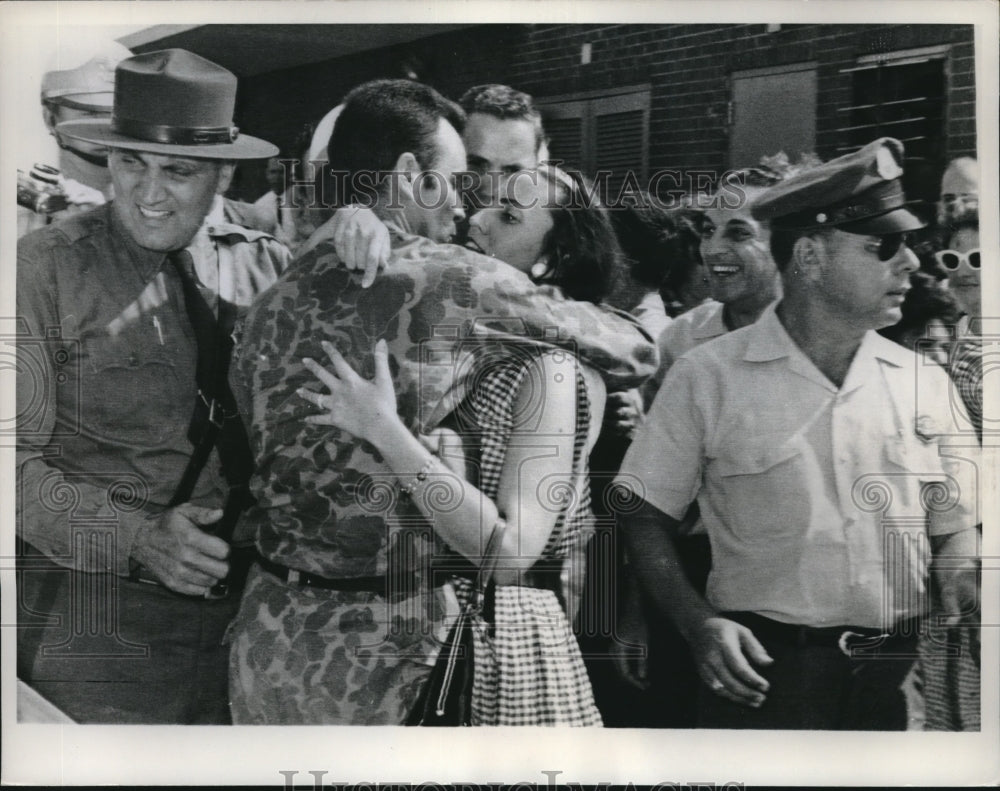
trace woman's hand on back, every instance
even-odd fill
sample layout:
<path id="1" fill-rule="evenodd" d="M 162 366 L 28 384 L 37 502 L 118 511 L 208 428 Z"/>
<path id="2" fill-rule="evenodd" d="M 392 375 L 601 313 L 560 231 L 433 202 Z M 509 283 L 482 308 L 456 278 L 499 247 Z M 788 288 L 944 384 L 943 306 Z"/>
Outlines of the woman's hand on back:
<path id="1" fill-rule="evenodd" d="M 303 363 L 328 390 L 326 394 L 299 387 L 298 394 L 321 409 L 322 413 L 306 416 L 305 421 L 313 424 L 334 426 L 377 445 L 380 434 L 386 427 L 400 421 L 397 412 L 397 403 L 389 367 L 387 346 L 384 340 L 379 340 L 374 349 L 375 377 L 371 381 L 361 378 L 331 343 L 323 340 L 322 345 L 332 365 L 331 371 L 310 358 L 304 358 Z"/>

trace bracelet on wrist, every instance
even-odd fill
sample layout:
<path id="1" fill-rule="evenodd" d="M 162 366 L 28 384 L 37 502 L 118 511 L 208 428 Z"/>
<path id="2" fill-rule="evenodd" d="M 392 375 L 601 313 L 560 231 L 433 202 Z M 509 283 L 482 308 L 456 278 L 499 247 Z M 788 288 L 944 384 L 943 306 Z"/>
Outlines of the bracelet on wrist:
<path id="1" fill-rule="evenodd" d="M 401 494 L 408 497 L 412 497 L 416 490 L 427 480 L 435 465 L 436 460 L 434 456 L 429 456 L 426 462 L 417 474 L 404 485 L 400 481 L 400 490 Z"/>

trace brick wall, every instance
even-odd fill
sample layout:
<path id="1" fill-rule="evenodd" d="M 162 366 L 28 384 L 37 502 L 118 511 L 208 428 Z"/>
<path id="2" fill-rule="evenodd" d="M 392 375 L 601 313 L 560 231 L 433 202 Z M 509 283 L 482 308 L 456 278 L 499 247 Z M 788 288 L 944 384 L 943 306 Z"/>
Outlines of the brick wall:
<path id="1" fill-rule="evenodd" d="M 785 25 L 770 34 L 764 25 L 557 25 L 535 24 L 478 26 L 434 36 L 408 44 L 242 80 L 240 115 L 256 133 L 287 146 L 301 127 L 336 105 L 351 86 L 375 77 L 402 76 L 405 64 L 413 64 L 422 79 L 455 99 L 469 86 L 483 82 L 505 82 L 541 98 L 646 83 L 651 85 L 649 169 L 724 170 L 728 162 L 728 129 L 729 75 L 734 71 L 812 61 L 818 63 L 817 153 L 828 159 L 842 143 L 835 131 L 844 121 L 837 108 L 851 103 L 850 73 L 840 73 L 864 55 L 945 44 L 952 45 L 945 68 L 948 76 L 947 159 L 976 153 L 973 27 L 969 25 Z M 592 44 L 591 64 L 580 65 L 580 50 L 583 43 Z"/>

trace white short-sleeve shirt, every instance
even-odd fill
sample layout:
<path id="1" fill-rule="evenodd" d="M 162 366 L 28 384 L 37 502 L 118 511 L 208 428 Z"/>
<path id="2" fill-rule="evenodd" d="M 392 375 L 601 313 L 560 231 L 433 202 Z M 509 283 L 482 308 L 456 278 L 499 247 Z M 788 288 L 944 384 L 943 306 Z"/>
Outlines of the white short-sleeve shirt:
<path id="1" fill-rule="evenodd" d="M 978 522 L 976 486 L 977 443 L 955 411 L 963 408 L 943 369 L 868 331 L 839 390 L 823 375 L 788 336 L 771 305 L 758 322 L 692 350 L 673 365 L 623 463 L 618 480 L 636 490 L 646 501 L 677 520 L 696 498 L 712 545 L 713 565 L 707 588 L 708 601 L 720 611 L 752 611 L 788 623 L 882 627 L 925 610 L 929 537 L 971 527 Z"/>

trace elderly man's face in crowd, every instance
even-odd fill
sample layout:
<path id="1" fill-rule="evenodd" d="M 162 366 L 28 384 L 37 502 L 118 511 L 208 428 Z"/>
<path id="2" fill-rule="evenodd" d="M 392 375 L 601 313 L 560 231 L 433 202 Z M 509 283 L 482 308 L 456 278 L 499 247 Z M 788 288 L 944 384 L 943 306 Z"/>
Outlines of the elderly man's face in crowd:
<path id="1" fill-rule="evenodd" d="M 749 205 L 760 191 L 747 189 L 745 198 L 737 207 L 727 208 L 718 195 L 713 202 L 713 208 L 706 209 L 702 224 L 702 239 L 700 250 L 708 276 L 712 298 L 725 304 L 751 299 L 769 301 L 777 297 L 778 281 L 777 269 L 770 252 L 770 234 L 768 226 L 752 217 Z M 731 200 L 734 195 L 722 193 Z"/>
<path id="2" fill-rule="evenodd" d="M 938 223 L 942 225 L 947 224 L 965 212 L 978 209 L 979 174 L 977 161 L 965 158 L 951 162 L 942 177 L 940 202 L 938 209 Z"/>
<path id="3" fill-rule="evenodd" d="M 466 170 L 466 154 L 462 139 L 451 124 L 441 119 L 436 138 L 436 159 L 429 171 L 414 180 L 414 194 L 409 213 L 415 233 L 441 243 L 449 242 L 456 233 L 456 223 L 465 217 L 458 193 L 455 188 L 456 175 Z"/>
<path id="4" fill-rule="evenodd" d="M 234 166 L 224 162 L 114 149 L 109 154 L 109 166 L 115 191 L 114 208 L 116 214 L 136 243 L 147 249 L 163 252 L 178 250 L 188 245 L 211 208 L 214 196 L 228 189 Z"/>
<path id="5" fill-rule="evenodd" d="M 820 237 L 821 262 L 818 273 L 817 290 L 831 313 L 847 319 L 854 326 L 869 329 L 877 329 L 898 323 L 902 317 L 901 306 L 910 287 L 910 274 L 919 268 L 919 260 L 905 244 L 895 245 L 893 255 L 882 261 L 883 237 L 853 234 L 834 229 Z"/>
<path id="6" fill-rule="evenodd" d="M 468 169 L 478 174 L 481 179 L 476 195 L 484 205 L 488 205 L 492 197 L 501 194 L 505 179 L 514 173 L 536 167 L 538 162 L 535 129 L 530 121 L 522 119 L 503 119 L 483 113 L 473 113 L 468 116 L 463 138 L 467 151 Z"/>

